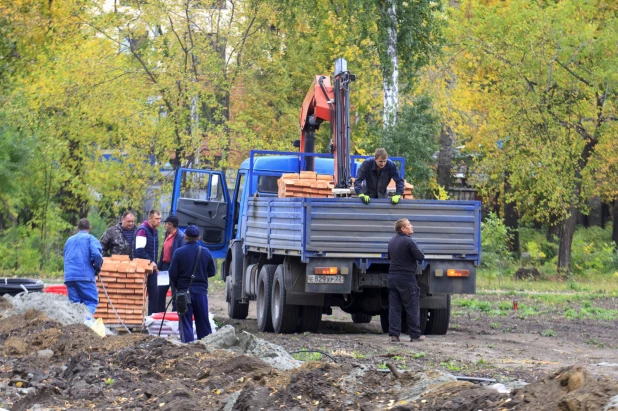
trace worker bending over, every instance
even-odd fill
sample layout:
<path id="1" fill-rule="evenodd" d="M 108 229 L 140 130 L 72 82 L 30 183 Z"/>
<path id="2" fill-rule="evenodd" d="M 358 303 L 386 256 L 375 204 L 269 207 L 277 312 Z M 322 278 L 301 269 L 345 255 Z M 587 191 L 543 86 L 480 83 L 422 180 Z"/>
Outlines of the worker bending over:
<path id="1" fill-rule="evenodd" d="M 388 154 L 384 148 L 379 148 L 375 150 L 374 159 L 366 159 L 358 169 L 354 184 L 355 191 L 363 203 L 369 204 L 371 198 L 388 198 L 387 188 L 392 178 L 396 184 L 396 193 L 391 199 L 392 204 L 397 204 L 404 192 L 404 181 L 399 172 L 394 162 L 388 159 Z"/>

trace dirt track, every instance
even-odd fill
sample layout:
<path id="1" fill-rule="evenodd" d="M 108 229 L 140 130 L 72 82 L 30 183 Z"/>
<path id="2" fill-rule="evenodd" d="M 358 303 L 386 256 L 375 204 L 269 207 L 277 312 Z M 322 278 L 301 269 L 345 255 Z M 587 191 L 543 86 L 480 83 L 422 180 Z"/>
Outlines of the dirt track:
<path id="1" fill-rule="evenodd" d="M 255 311 L 255 303 L 251 305 L 248 319 L 243 321 L 227 319 L 227 308 L 222 291 L 218 289 L 210 298 L 211 311 L 226 324 L 231 324 L 284 347 L 290 352 L 305 349 L 318 349 L 323 351 L 339 353 L 338 362 L 350 362 L 376 365 L 392 357 L 406 357 L 398 362 L 410 368 L 438 367 L 453 374 L 494 378 L 501 375 L 530 382 L 560 367 L 576 364 L 586 366 L 590 373 L 610 376 L 618 381 L 618 330 L 613 321 L 568 320 L 553 314 L 520 319 L 518 311 L 513 311 L 506 316 L 494 318 L 485 313 L 464 312 L 452 318 L 450 331 L 444 336 L 428 336 L 425 342 L 390 344 L 386 335 L 382 334 L 378 317 L 374 317 L 370 324 L 354 324 L 347 313 L 334 308 L 332 316 L 323 315 L 319 334 L 310 334 L 287 336 L 258 332 Z M 610 309 L 618 310 L 618 302 L 615 298 L 596 302 Z M 493 295 L 477 296 L 473 297 L 485 301 L 508 300 L 508 298 Z M 553 330 L 556 336 L 546 337 L 540 334 L 549 329 Z M 410 357 L 422 352 L 424 357 L 414 359 Z M 500 325 L 499 329 L 492 328 L 498 321 Z"/>
<path id="2" fill-rule="evenodd" d="M 463 311 L 453 320 L 453 329 L 445 336 L 430 336 L 425 342 L 390 344 L 376 322 L 364 325 L 353 324 L 345 313 L 335 312 L 332 317 L 325 316 L 319 334 L 280 335 L 256 333 L 260 337 L 285 347 L 290 352 L 304 349 L 324 351 L 333 358 L 321 357 L 321 362 L 307 362 L 301 368 L 290 371 L 278 371 L 255 357 L 222 351 L 208 352 L 199 344 L 176 346 L 167 341 L 142 334 L 100 338 L 83 325 L 61 326 L 35 310 L 23 315 L 0 320 L 0 407 L 16 410 L 39 409 L 96 409 L 175 410 L 188 409 L 229 410 L 294 409 L 335 410 L 568 410 L 602 410 L 614 397 L 618 406 L 617 365 L 599 366 L 594 364 L 618 362 L 615 324 L 611 322 L 573 321 L 549 314 L 524 321 L 513 315 L 500 317 L 500 330 L 495 327 L 495 317 Z M 451 374 L 496 378 L 508 385 L 517 379 L 531 384 L 513 390 L 510 394 L 500 394 L 496 390 L 465 382 L 449 381 L 417 393 L 424 380 L 444 378 L 440 370 Z M 253 309 L 247 321 L 227 321 L 222 290 L 211 293 L 211 311 L 224 322 L 255 333 L 256 323 Z M 399 379 L 379 369 L 388 363 L 403 371 Z M 538 332 L 554 329 L 556 336 L 543 337 Z M 602 300 L 607 308 L 615 307 L 615 302 Z M 493 296 L 476 296 L 489 299 Z"/>

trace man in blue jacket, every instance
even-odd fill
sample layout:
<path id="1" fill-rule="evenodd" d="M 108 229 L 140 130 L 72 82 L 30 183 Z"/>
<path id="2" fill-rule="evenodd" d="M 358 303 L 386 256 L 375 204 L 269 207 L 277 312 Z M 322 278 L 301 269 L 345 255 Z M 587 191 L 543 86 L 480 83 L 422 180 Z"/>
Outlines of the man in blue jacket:
<path id="1" fill-rule="evenodd" d="M 363 203 L 369 204 L 371 198 L 388 198 L 387 188 L 391 180 L 394 180 L 396 184 L 396 193 L 391 199 L 392 204 L 398 204 L 404 192 L 404 181 L 399 172 L 394 162 L 388 159 L 388 154 L 384 148 L 379 148 L 375 150 L 374 159 L 366 159 L 359 168 L 354 183 L 354 189 Z"/>
<path id="2" fill-rule="evenodd" d="M 168 271 L 170 266 L 173 254 L 179 248 L 185 245 L 184 232 L 178 229 L 179 221 L 175 215 L 169 215 L 165 221 L 165 227 L 166 233 L 164 243 L 161 252 L 161 258 L 158 264 L 158 268 L 159 272 Z M 166 307 L 166 297 L 170 284 L 166 285 L 159 285 L 158 288 L 159 301 L 158 306 L 158 312 L 164 312 Z M 172 302 L 173 311 L 176 311 L 176 306 L 174 298 Z M 172 284 L 172 292 L 174 295 L 176 289 Z"/>
<path id="3" fill-rule="evenodd" d="M 78 233 L 70 237 L 65 244 L 64 251 L 64 280 L 68 293 L 68 297 L 71 302 L 85 304 L 93 315 L 99 302 L 95 276 L 100 270 L 103 262 L 101 245 L 95 237 L 89 234 L 91 228 L 89 220 L 84 218 L 79 221 L 77 227 Z"/>
<path id="4" fill-rule="evenodd" d="M 158 235 L 157 228 L 161 222 L 161 214 L 159 210 L 150 210 L 148 214 L 148 220 L 144 221 L 139 227 L 136 232 L 135 243 L 135 249 L 133 253 L 133 258 L 148 259 L 152 265 L 153 273 L 149 274 L 147 280 L 148 304 L 148 315 L 158 312 L 158 288 L 157 279 L 158 271 L 156 263 L 158 259 Z"/>
<path id="5" fill-rule="evenodd" d="M 215 276 L 216 270 L 213 259 L 208 249 L 203 247 L 199 243 L 200 237 L 199 228 L 190 225 L 185 231 L 185 237 L 186 245 L 176 250 L 173 256 L 169 273 L 171 282 L 179 292 L 187 290 L 190 292 L 190 302 L 185 313 L 179 316 L 179 333 L 182 342 L 187 343 L 194 340 L 192 317 L 194 317 L 198 339 L 202 339 L 213 332 L 210 325 L 207 293 L 208 289 L 208 278 Z M 199 260 L 197 260 L 200 247 L 201 251 Z"/>

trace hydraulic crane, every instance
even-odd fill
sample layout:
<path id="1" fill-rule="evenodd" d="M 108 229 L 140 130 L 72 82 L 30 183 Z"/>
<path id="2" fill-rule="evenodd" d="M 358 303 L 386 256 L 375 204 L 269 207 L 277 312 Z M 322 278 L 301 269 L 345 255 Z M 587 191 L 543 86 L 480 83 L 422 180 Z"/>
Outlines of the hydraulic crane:
<path id="1" fill-rule="evenodd" d="M 334 80 L 334 86 L 331 85 L 330 77 L 322 75 L 317 75 L 304 100 L 300 116 L 301 137 L 300 142 L 300 151 L 304 153 L 313 153 L 315 148 L 315 133 L 324 121 L 330 121 L 331 141 L 330 149 L 334 156 L 334 182 L 335 190 L 351 188 L 350 163 L 350 103 L 349 98 L 350 84 L 356 80 L 356 75 L 350 73 L 347 68 L 347 61 L 341 57 L 335 61 Z M 307 157 L 307 170 L 313 171 L 314 161 L 313 157 Z"/>

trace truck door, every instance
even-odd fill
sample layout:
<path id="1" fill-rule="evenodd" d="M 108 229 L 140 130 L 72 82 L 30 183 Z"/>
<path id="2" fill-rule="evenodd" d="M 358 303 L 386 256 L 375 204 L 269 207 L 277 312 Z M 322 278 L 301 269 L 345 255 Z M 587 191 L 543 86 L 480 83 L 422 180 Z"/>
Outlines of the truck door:
<path id="1" fill-rule="evenodd" d="M 222 171 L 198 170 L 181 168 L 176 171 L 173 190 L 171 212 L 179 218 L 179 227 L 183 229 L 190 225 L 194 225 L 199 228 L 202 243 L 211 251 L 213 258 L 225 258 L 228 244 L 230 239 L 231 229 L 228 230 L 228 224 L 231 220 L 229 213 L 231 209 L 229 192 Z"/>

